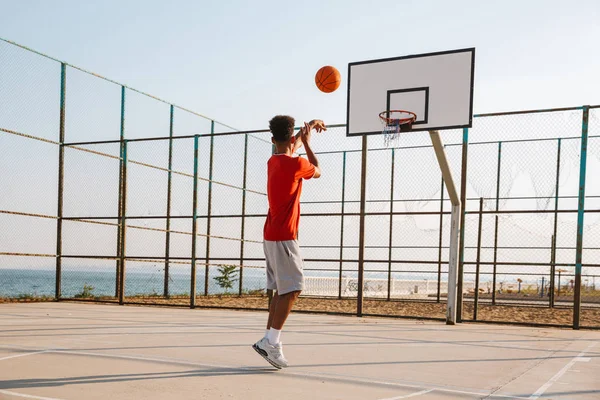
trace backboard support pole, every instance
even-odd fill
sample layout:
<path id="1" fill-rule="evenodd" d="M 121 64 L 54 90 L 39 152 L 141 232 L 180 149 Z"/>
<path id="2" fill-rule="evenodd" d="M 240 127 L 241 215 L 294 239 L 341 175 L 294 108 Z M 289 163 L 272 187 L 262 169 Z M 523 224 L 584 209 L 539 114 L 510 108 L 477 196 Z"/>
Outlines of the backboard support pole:
<path id="1" fill-rule="evenodd" d="M 458 276 L 458 258 L 460 235 L 461 203 L 447 159 L 443 143 L 438 131 L 433 130 L 429 132 L 432 143 L 440 168 L 452 206 L 451 215 L 451 228 L 448 281 L 448 290 L 446 320 L 447 325 L 454 325 L 456 321 L 457 288 Z"/>

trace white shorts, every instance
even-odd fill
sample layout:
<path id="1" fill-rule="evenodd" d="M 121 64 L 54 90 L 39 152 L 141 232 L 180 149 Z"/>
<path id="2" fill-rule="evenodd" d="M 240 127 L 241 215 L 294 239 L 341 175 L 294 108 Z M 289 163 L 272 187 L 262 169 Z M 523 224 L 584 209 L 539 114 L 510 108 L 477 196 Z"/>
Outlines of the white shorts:
<path id="1" fill-rule="evenodd" d="M 304 286 L 303 262 L 297 240 L 279 241 L 268 241 L 264 240 L 263 244 L 266 261 L 267 283 L 267 289 L 276 290 L 278 294 L 283 295 L 290 292 L 303 290 Z"/>

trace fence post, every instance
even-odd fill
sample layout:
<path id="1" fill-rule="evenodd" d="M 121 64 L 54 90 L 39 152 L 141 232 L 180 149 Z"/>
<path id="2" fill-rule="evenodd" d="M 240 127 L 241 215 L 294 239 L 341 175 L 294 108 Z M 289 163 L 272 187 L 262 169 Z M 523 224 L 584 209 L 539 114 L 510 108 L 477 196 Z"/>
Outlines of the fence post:
<path id="1" fill-rule="evenodd" d="M 481 197 L 479 203 L 479 211 L 478 232 L 477 245 L 476 266 L 474 300 L 473 318 L 476 322 L 478 312 L 479 290 L 480 268 L 481 252 L 482 230 L 483 203 L 483 197 Z"/>
<path id="2" fill-rule="evenodd" d="M 271 305 L 273 297 L 274 297 L 273 292 L 275 292 L 271 289 L 267 289 L 268 307 L 269 311 L 270 310 Z M 276 154 L 276 149 L 275 144 L 272 144 L 271 147 L 271 155 L 272 155 Z M 266 258 L 265 261 L 266 263 Z"/>
<path id="3" fill-rule="evenodd" d="M 549 293 L 549 308 L 553 308 L 555 304 L 554 291 L 554 281 L 556 268 L 556 237 L 553 235 L 551 239 L 551 277 Z"/>
<path id="4" fill-rule="evenodd" d="M 557 232 L 558 215 L 559 199 L 559 187 L 560 171 L 561 149 L 561 140 L 559 137 L 557 147 L 557 163 L 556 172 L 555 195 L 555 200 L 554 223 L 552 241 L 551 246 L 551 271 L 549 297 L 549 305 L 552 309 L 555 304 L 555 295 L 554 291 L 555 287 L 556 263 L 556 254 Z"/>
<path id="5" fill-rule="evenodd" d="M 393 233 L 393 218 L 394 196 L 394 183 L 395 161 L 395 152 L 393 147 L 391 150 L 391 172 L 390 195 L 390 201 L 389 230 L 388 263 L 388 279 L 387 298 L 388 302 L 391 298 L 392 267 L 392 255 Z"/>
<path id="6" fill-rule="evenodd" d="M 193 203 L 192 226 L 191 272 L 190 287 L 190 308 L 195 308 L 196 302 L 196 267 L 197 235 L 197 214 L 198 192 L 198 145 L 199 139 L 198 135 L 194 135 L 194 159 L 193 180 L 194 178 L 193 187 Z"/>
<path id="7" fill-rule="evenodd" d="M 214 120 L 211 120 L 210 156 L 208 191 L 208 199 L 207 220 L 206 253 L 205 278 L 205 291 L 204 295 L 207 296 L 209 288 L 209 272 L 210 254 L 211 224 L 212 202 L 212 184 L 213 176 L 214 142 Z"/>
<path id="8" fill-rule="evenodd" d="M 62 236 L 64 180 L 64 150 L 65 128 L 66 73 L 66 64 L 61 62 L 61 77 L 60 100 L 60 113 L 59 136 L 59 160 L 58 183 L 57 222 L 56 262 L 55 293 L 55 300 L 59 300 L 62 294 L 62 289 L 61 285 L 62 279 Z"/>
<path id="9" fill-rule="evenodd" d="M 364 261 L 365 239 L 365 219 L 366 197 L 367 171 L 367 163 L 368 141 L 367 135 L 362 135 L 361 172 L 361 189 L 360 206 L 359 229 L 359 246 L 358 269 L 358 282 L 357 305 L 357 316 L 362 318 L 363 312 L 363 295 L 364 273 Z"/>
<path id="10" fill-rule="evenodd" d="M 344 224 L 345 202 L 345 192 L 346 170 L 346 151 L 344 151 L 343 154 L 342 180 L 342 188 L 341 211 L 340 234 L 340 251 L 339 278 L 338 299 L 342 299 L 342 280 L 343 260 L 344 238 Z"/>
<path id="11" fill-rule="evenodd" d="M 125 86 L 121 86 L 121 93 L 120 138 L 119 182 L 118 205 L 118 218 L 119 224 L 117 234 L 117 255 L 115 283 L 115 297 L 119 298 L 119 302 L 121 303 L 121 285 L 123 284 L 121 279 L 122 259 L 122 244 L 121 246 L 123 229 L 122 230 L 123 204 L 124 199 L 123 192 L 124 170 L 124 159 L 123 157 L 125 144 L 125 112 L 126 90 Z"/>
<path id="12" fill-rule="evenodd" d="M 244 259 L 245 237 L 245 224 L 246 202 L 247 171 L 248 144 L 248 134 L 245 134 L 244 145 L 244 155 L 243 178 L 242 207 L 241 223 L 240 258 L 239 286 L 239 294 L 241 297 L 243 290 L 243 273 Z"/>
<path id="13" fill-rule="evenodd" d="M 169 296 L 169 284 L 170 262 L 170 238 L 171 216 L 172 190 L 172 169 L 173 147 L 173 134 L 174 112 L 174 106 L 170 104 L 170 115 L 169 138 L 168 172 L 167 193 L 167 205 L 165 249 L 165 260 L 164 283 L 164 289 L 163 296 L 168 299 Z"/>
<path id="14" fill-rule="evenodd" d="M 575 273 L 574 304 L 573 329 L 580 329 L 581 303 L 581 284 L 582 262 L 583 232 L 584 228 L 585 198 L 586 169 L 587 163 L 588 124 L 589 116 L 589 106 L 583 106 L 582 125 L 581 146 L 580 161 L 579 185 L 578 202 L 577 227 L 576 262 Z"/>
<path id="15" fill-rule="evenodd" d="M 122 140 L 122 152 L 121 157 L 123 166 L 121 175 L 122 179 L 121 199 L 120 226 L 121 233 L 120 236 L 120 252 L 119 260 L 120 258 L 119 281 L 119 304 L 123 306 L 125 297 L 126 263 L 126 216 L 127 194 L 127 140 Z"/>
<path id="16" fill-rule="evenodd" d="M 496 305 L 496 293 L 497 271 L 497 260 L 498 238 L 498 230 L 499 224 L 498 213 L 495 216 L 494 241 L 493 270 L 492 298 L 492 305 Z M 498 212 L 499 210 L 500 183 L 501 175 L 502 146 L 502 142 L 498 142 L 497 170 L 496 193 L 496 198 L 495 211 Z"/>
<path id="17" fill-rule="evenodd" d="M 124 134 L 125 100 L 125 87 L 121 86 L 121 112 L 120 135 L 120 148 L 119 173 L 118 196 L 118 220 L 121 224 L 122 200 L 123 160 L 122 156 L 123 150 Z M 121 253 L 121 228 L 119 224 L 117 234 L 117 259 L 116 264 L 115 287 L 115 297 L 118 298 L 120 291 L 120 273 L 121 263 L 120 259 Z"/>
<path id="18" fill-rule="evenodd" d="M 438 261 L 437 291 L 437 303 L 440 303 L 441 293 L 441 282 L 442 260 L 443 233 L 443 230 L 444 194 L 445 184 L 442 176 L 441 183 L 440 210 L 439 234 Z"/>
<path id="19" fill-rule="evenodd" d="M 464 261 L 464 254 L 465 246 L 464 242 L 465 230 L 465 220 L 467 201 L 466 196 L 467 176 L 468 154 L 468 128 L 463 128 L 462 151 L 461 180 L 461 204 L 460 233 L 459 256 L 458 276 L 457 287 L 456 319 L 456 322 L 462 322 L 463 294 L 463 283 Z"/>

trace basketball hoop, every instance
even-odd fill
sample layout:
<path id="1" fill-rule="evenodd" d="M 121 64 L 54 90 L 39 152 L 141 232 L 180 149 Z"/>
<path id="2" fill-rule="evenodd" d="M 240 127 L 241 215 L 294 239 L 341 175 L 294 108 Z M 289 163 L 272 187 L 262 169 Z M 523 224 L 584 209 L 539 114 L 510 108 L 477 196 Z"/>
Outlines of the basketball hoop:
<path id="1" fill-rule="evenodd" d="M 413 122 L 416 120 L 417 116 L 414 112 L 402 110 L 392 110 L 388 111 L 384 111 L 379 114 L 380 119 L 383 127 L 382 132 L 384 139 L 385 146 L 388 147 L 396 142 L 401 132 L 406 132 L 411 131 Z"/>

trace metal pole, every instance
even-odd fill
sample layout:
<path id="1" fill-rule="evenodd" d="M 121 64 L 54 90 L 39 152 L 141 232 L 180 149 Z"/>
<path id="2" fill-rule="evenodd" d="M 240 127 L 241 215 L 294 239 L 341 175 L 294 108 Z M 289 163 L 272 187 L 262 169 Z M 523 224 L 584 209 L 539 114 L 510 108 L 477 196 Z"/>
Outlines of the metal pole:
<path id="1" fill-rule="evenodd" d="M 205 277 L 205 288 L 204 295 L 207 296 L 209 288 L 209 272 L 210 254 L 211 224 L 212 202 L 212 191 L 213 169 L 214 141 L 214 136 L 211 136 L 210 141 L 210 160 L 209 171 L 208 194 L 207 226 L 206 247 L 206 254 Z M 214 134 L 214 121 L 211 121 L 211 134 Z"/>
<path id="2" fill-rule="evenodd" d="M 120 257 L 119 283 L 120 281 L 119 290 L 119 304 L 123 305 L 125 296 L 125 282 L 126 276 L 125 272 L 126 268 L 126 216 L 127 194 L 127 142 L 125 139 L 123 142 L 121 158 L 123 163 L 122 176 L 122 184 L 121 195 L 122 193 L 120 227 L 121 231 L 120 240 Z"/>
<path id="3" fill-rule="evenodd" d="M 163 294 L 165 298 L 169 298 L 169 290 L 170 244 L 171 211 L 172 195 L 172 169 L 173 147 L 173 133 L 174 111 L 174 106 L 170 105 L 170 117 L 169 140 L 168 172 L 167 205 L 166 231 L 165 254 L 164 286 L 164 290 Z"/>
<path id="4" fill-rule="evenodd" d="M 478 309 L 479 293 L 479 288 L 480 268 L 481 252 L 482 230 L 483 204 L 483 199 L 481 196 L 480 200 L 479 209 L 478 234 L 477 244 L 476 267 L 475 285 L 474 300 L 474 305 L 473 318 L 476 322 L 477 318 Z"/>
<path id="5" fill-rule="evenodd" d="M 123 180 L 124 160 L 123 158 L 125 134 L 125 112 L 126 90 L 125 86 L 121 86 L 120 135 L 120 151 L 119 170 L 118 217 L 119 224 L 122 222 L 123 201 Z M 115 287 L 115 297 L 120 299 L 121 287 L 121 252 L 122 248 L 121 244 L 122 238 L 122 227 L 119 225 L 117 232 L 117 259 L 116 264 Z"/>
<path id="6" fill-rule="evenodd" d="M 499 221 L 497 213 L 495 217 L 494 242 L 493 269 L 492 299 L 492 305 L 496 305 L 496 294 L 497 272 L 497 259 L 498 237 L 498 231 Z M 500 182 L 501 176 L 501 164 L 502 146 L 502 142 L 498 142 L 497 172 L 496 191 L 496 197 L 495 212 L 499 211 Z"/>
<path id="7" fill-rule="evenodd" d="M 589 106 L 583 106 L 582 125 L 580 164 L 579 187 L 578 199 L 577 238 L 575 278 L 573 328 L 580 329 L 581 303 L 581 285 L 583 240 L 584 222 L 585 185 L 586 181 L 587 153 L 588 134 Z"/>
<path id="8" fill-rule="evenodd" d="M 346 170 L 346 153 L 344 150 L 343 155 L 342 180 L 342 187 L 341 210 L 340 235 L 340 249 L 339 280 L 338 285 L 339 283 L 338 299 L 342 299 L 342 278 L 343 262 L 344 236 L 344 224 L 345 202 L 345 192 Z"/>
<path id="9" fill-rule="evenodd" d="M 441 293 L 441 282 L 442 260 L 443 235 L 443 220 L 444 214 L 443 216 L 444 208 L 444 192 L 445 184 L 442 176 L 441 183 L 440 208 L 439 236 L 438 251 L 438 265 L 437 288 L 437 303 L 440 303 Z"/>
<path id="10" fill-rule="evenodd" d="M 459 262 L 460 236 L 461 212 L 461 202 L 453 179 L 451 170 L 447 159 L 442 141 L 438 131 L 429 131 L 430 136 L 432 143 L 449 196 L 452 205 L 451 218 L 451 230 L 449 260 L 447 309 L 446 318 L 446 323 L 452 325 L 456 323 L 457 309 L 458 276 Z"/>
<path id="11" fill-rule="evenodd" d="M 56 258 L 55 299 L 59 300 L 62 294 L 61 292 L 62 272 L 62 236 L 64 181 L 64 150 L 65 128 L 66 73 L 66 64 L 61 62 L 61 77 L 60 100 L 59 144 L 59 160 L 58 183 L 57 227 Z"/>
<path id="12" fill-rule="evenodd" d="M 199 138 L 196 134 L 194 138 L 194 164 L 193 201 L 192 234 L 192 243 L 191 266 L 190 293 L 190 308 L 194 308 L 196 304 L 196 264 L 197 232 L 197 213 L 198 191 L 198 146 Z"/>
<path id="13" fill-rule="evenodd" d="M 364 273 L 364 261 L 365 239 L 365 221 L 367 170 L 367 159 L 368 145 L 367 136 L 363 134 L 362 139 L 361 177 L 361 189 L 360 208 L 359 231 L 359 245 L 358 278 L 357 309 L 357 316 L 362 317 L 363 313 L 363 295 Z"/>
<path id="14" fill-rule="evenodd" d="M 551 239 L 551 277 L 549 297 L 550 298 L 549 303 L 549 308 L 553 308 L 555 304 L 554 288 L 554 284 L 553 280 L 555 276 L 556 253 L 556 237 L 553 235 Z"/>
<path id="15" fill-rule="evenodd" d="M 461 174 L 461 187 L 460 202 L 461 206 L 460 213 L 460 234 L 459 255 L 459 259 L 457 289 L 456 319 L 457 323 L 462 321 L 463 291 L 464 252 L 464 238 L 465 226 L 466 204 L 467 171 L 468 159 L 468 128 L 463 128 L 462 149 Z"/>
<path id="16" fill-rule="evenodd" d="M 389 229 L 388 262 L 388 279 L 387 300 L 389 301 L 391 298 L 392 266 L 392 256 L 393 234 L 393 215 L 390 213 L 393 213 L 394 201 L 394 183 L 395 161 L 395 152 L 393 148 L 391 150 L 391 166 L 390 201 Z"/>
<path id="17" fill-rule="evenodd" d="M 272 300 L 274 295 L 273 294 L 274 291 L 271 289 L 267 289 L 268 305 L 269 311 L 270 309 Z M 276 154 L 276 148 L 274 142 L 271 146 L 272 155 Z"/>
<path id="18" fill-rule="evenodd" d="M 54 299 L 59 300 L 62 294 L 62 230 L 64 179 L 65 175 L 65 148 L 63 144 L 65 141 L 65 103 L 67 71 L 67 67 L 65 63 L 60 63 L 60 119 L 58 131 L 59 142 L 58 155 L 58 206 L 56 212 L 56 270 Z"/>
<path id="19" fill-rule="evenodd" d="M 115 297 L 118 298 L 120 291 L 120 269 L 121 261 L 120 263 L 121 239 L 121 230 L 119 225 L 117 232 L 117 259 L 116 264 L 115 287 Z M 121 86 L 121 112 L 120 135 L 120 154 L 122 155 L 123 151 L 124 131 L 125 105 L 125 87 Z M 122 182 L 123 178 L 122 174 L 123 168 L 123 160 L 120 156 L 119 165 L 119 174 L 118 197 L 118 219 L 120 224 L 121 219 L 122 203 Z"/>
<path id="20" fill-rule="evenodd" d="M 540 297 L 542 298 L 544 297 L 545 283 L 545 277 L 543 276 L 542 275 L 541 284 Z"/>
<path id="21" fill-rule="evenodd" d="M 562 272 L 559 268 L 558 273 L 558 284 L 557 295 L 560 299 L 561 280 L 561 274 Z"/>
<path id="22" fill-rule="evenodd" d="M 240 251 L 240 261 L 239 284 L 239 295 L 242 295 L 243 289 L 243 267 L 244 263 L 245 231 L 245 224 L 246 202 L 247 171 L 248 145 L 248 134 L 245 134 L 244 151 L 243 183 L 242 202 L 241 232 Z"/>
<path id="23" fill-rule="evenodd" d="M 557 147 L 557 163 L 556 172 L 555 195 L 555 201 L 554 224 L 552 240 L 551 259 L 551 273 L 550 282 L 549 301 L 549 305 L 552 309 L 555 304 L 555 297 L 554 290 L 556 274 L 556 254 L 557 232 L 558 218 L 559 196 L 560 163 L 561 159 L 561 140 L 559 137 Z"/>

